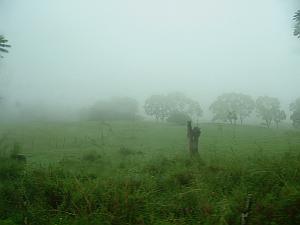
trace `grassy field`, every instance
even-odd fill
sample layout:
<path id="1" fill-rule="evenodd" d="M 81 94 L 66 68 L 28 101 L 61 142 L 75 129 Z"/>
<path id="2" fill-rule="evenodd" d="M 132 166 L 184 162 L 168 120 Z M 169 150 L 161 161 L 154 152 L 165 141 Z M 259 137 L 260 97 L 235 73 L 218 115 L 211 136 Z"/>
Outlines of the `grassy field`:
<path id="1" fill-rule="evenodd" d="M 248 224 L 295 225 L 300 223 L 300 131 L 290 129 L 270 129 L 254 126 L 236 126 L 206 123 L 200 124 L 202 131 L 200 139 L 200 157 L 191 158 L 188 153 L 185 126 L 151 122 L 133 122 L 38 123 L 11 125 L 2 125 L 0 129 L 1 136 L 0 193 L 0 224 L 165 224 L 201 224 L 210 225 L 241 224 L 241 216 L 245 207 L 247 195 L 251 193 L 253 204 Z M 27 157 L 27 165 L 10 158 L 10 153 L 18 150 Z"/>

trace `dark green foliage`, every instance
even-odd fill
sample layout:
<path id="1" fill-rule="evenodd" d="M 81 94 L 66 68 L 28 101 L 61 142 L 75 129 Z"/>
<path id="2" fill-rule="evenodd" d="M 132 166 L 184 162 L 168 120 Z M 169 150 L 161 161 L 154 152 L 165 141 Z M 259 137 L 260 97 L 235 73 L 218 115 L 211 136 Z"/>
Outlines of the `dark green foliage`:
<path id="1" fill-rule="evenodd" d="M 185 113 L 175 112 L 173 113 L 167 118 L 167 122 L 173 123 L 181 125 L 186 125 L 187 121 L 190 121 L 191 120 L 190 116 Z"/>
<path id="2" fill-rule="evenodd" d="M 47 167 L 27 168 L 25 173 L 17 173 L 17 176 L 1 178 L 0 195 L 0 221 L 4 224 L 18 224 L 25 219 L 31 224 L 121 224 L 168 224 L 166 221 L 172 224 L 240 224 L 240 216 L 243 209 L 248 192 L 253 194 L 255 201 L 250 219 L 252 224 L 276 224 L 295 225 L 299 221 L 300 209 L 299 173 L 300 157 L 293 154 L 275 158 L 260 158 L 264 162 L 254 161 L 254 158 L 244 161 L 242 166 L 239 161 L 234 165 L 224 163 L 220 164 L 204 164 L 202 160 L 193 160 L 182 157 L 156 159 L 148 162 L 139 169 L 138 165 L 130 174 L 102 179 L 90 179 L 82 175 L 69 173 L 59 168 Z M 294 172 L 292 176 L 285 176 L 291 172 L 284 170 L 285 167 Z"/>

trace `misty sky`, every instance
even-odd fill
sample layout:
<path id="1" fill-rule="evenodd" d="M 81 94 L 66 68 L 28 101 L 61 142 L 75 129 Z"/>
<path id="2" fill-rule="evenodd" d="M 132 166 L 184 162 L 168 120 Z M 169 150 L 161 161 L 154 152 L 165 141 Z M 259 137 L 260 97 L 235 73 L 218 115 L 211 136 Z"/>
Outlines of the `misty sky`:
<path id="1" fill-rule="evenodd" d="M 14 101 L 41 101 L 80 105 L 111 96 L 124 96 L 135 97 L 141 100 L 151 94 L 173 91 L 182 91 L 205 104 L 209 104 L 218 95 L 224 92 L 241 92 L 255 96 L 264 95 L 276 96 L 286 103 L 300 96 L 300 41 L 293 36 L 293 14 L 300 7 L 296 0 L 146 0 L 0 0 L 0 33 L 7 37 L 13 47 L 0 63 L 1 83 L 1 92 Z"/>

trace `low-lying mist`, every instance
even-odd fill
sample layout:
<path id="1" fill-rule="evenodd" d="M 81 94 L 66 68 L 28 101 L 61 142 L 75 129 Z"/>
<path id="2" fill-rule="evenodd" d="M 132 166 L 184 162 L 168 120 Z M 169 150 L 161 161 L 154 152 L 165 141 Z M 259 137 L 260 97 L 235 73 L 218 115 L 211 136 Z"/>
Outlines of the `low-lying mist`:
<path id="1" fill-rule="evenodd" d="M 1 97 L 1 118 L 5 121 L 48 120 L 78 120 L 82 118 L 82 111 L 92 107 L 99 101 L 107 101 L 115 97 L 135 99 L 138 103 L 138 114 L 145 117 L 144 103 L 151 95 L 166 95 L 179 91 L 199 103 L 203 111 L 202 120 L 209 121 L 214 117 L 209 106 L 223 93 L 241 93 L 252 96 L 255 101 L 259 96 L 268 96 L 278 98 L 289 119 L 289 105 L 300 96 L 299 86 L 300 78 L 299 66 L 300 54 L 300 42 L 293 34 L 293 16 L 299 6 L 298 1 L 267 0 L 241 1 L 237 0 L 213 1 L 202 0 L 198 1 L 139 1 L 135 0 L 106 2 L 100 1 L 48 1 L 16 1 L 0 0 L 0 34 L 4 35 L 12 46 L 0 61 Z"/>

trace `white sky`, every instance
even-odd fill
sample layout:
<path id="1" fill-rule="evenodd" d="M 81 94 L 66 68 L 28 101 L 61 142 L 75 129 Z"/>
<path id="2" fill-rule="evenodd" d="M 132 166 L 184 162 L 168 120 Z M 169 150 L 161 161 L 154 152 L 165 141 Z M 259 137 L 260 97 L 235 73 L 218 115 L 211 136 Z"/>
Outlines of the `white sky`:
<path id="1" fill-rule="evenodd" d="M 4 34 L 13 46 L 10 52 L 0 64 L 0 71 L 2 78 L 2 92 L 14 101 L 40 101 L 78 105 L 90 103 L 98 99 L 116 95 L 135 97 L 141 100 L 152 94 L 173 91 L 182 91 L 195 98 L 206 106 L 219 94 L 230 91 L 241 92 L 255 96 L 266 95 L 279 97 L 286 105 L 295 98 L 300 97 L 300 41 L 293 36 L 293 27 L 292 16 L 300 6 L 295 0 L 142 0 L 0 0 L 0 34 Z"/>

